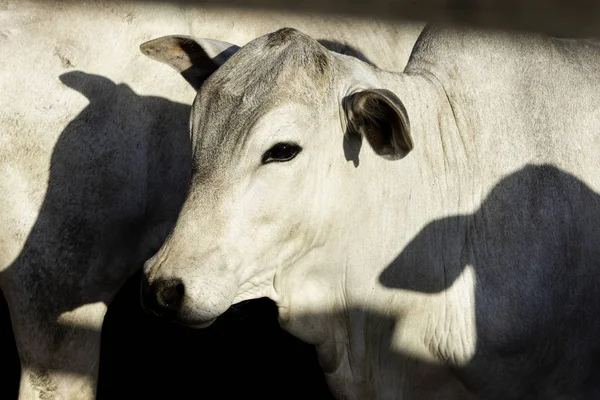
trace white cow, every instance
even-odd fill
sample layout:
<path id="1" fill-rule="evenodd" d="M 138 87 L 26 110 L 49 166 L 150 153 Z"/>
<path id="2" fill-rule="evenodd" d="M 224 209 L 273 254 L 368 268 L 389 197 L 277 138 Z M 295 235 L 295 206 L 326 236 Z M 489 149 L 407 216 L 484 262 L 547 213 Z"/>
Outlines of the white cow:
<path id="1" fill-rule="evenodd" d="M 383 71 L 354 58 L 330 52 L 309 36 L 294 29 L 283 29 L 254 40 L 235 52 L 226 43 L 177 37 L 158 38 L 142 45 L 143 53 L 198 78 L 193 84 L 201 87 L 192 108 L 192 176 L 188 195 L 170 238 L 145 267 L 147 304 L 159 314 L 193 327 L 207 327 L 234 302 L 266 296 L 278 303 L 281 325 L 297 337 L 315 345 L 333 393 L 343 399 L 579 399 L 600 397 L 600 119 L 600 46 L 590 41 L 573 41 L 505 33 L 427 28 L 418 40 L 404 73 Z"/>
<path id="2" fill-rule="evenodd" d="M 12 0 L 0 2 L 0 192 L 0 287 L 8 302 L 22 366 L 20 399 L 92 399 L 95 393 L 101 327 L 106 307 L 124 281 L 158 249 L 172 226 L 185 196 L 190 171 L 190 144 L 187 120 L 195 91 L 182 79 L 149 63 L 147 58 L 135 51 L 141 42 L 177 30 L 186 33 L 197 32 L 242 45 L 254 37 L 293 22 L 346 52 L 352 52 L 388 68 L 403 69 L 421 25 L 400 26 L 359 20 L 228 11 L 207 8 L 133 4 L 122 5 L 92 1 L 73 4 Z M 343 46 L 351 41 L 357 49 Z"/>

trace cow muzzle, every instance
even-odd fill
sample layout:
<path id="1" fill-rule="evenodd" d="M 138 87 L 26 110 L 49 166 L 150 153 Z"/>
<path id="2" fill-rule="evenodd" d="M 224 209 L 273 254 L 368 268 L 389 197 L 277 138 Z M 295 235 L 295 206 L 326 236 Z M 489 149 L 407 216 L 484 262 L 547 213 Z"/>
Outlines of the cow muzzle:
<path id="1" fill-rule="evenodd" d="M 179 279 L 159 279 L 151 282 L 144 276 L 142 277 L 140 299 L 142 307 L 145 311 L 178 324 L 196 329 L 202 329 L 208 327 L 213 324 L 221 312 L 216 313 L 213 315 L 208 312 L 199 314 L 194 312 L 194 303 L 190 297 L 186 297 L 186 288 L 183 282 Z"/>

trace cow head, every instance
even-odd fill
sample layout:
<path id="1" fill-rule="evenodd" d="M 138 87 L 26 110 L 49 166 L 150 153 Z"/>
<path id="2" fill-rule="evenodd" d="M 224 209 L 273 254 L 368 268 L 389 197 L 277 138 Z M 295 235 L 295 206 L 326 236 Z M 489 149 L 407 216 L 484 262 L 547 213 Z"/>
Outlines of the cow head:
<path id="1" fill-rule="evenodd" d="M 193 172 L 186 201 L 176 226 L 164 246 L 145 266 L 145 292 L 159 314 L 168 314 L 178 322 L 195 327 L 206 327 L 234 303 L 251 298 L 268 297 L 277 300 L 287 283 L 282 277 L 294 275 L 299 280 L 308 273 L 328 274 L 327 265 L 344 262 L 344 250 L 340 243 L 360 243 L 361 216 L 368 215 L 366 196 L 368 185 L 355 183 L 370 178 L 361 171 L 361 164 L 373 159 L 401 159 L 413 148 L 407 114 L 401 101 L 390 91 L 380 87 L 375 68 L 354 58 L 330 52 L 310 37 L 294 29 L 285 28 L 256 39 L 241 48 L 217 41 L 177 36 L 158 38 L 141 46 L 144 53 L 175 68 L 198 90 L 190 121 L 193 151 Z M 371 146 L 359 146 L 364 138 Z"/>

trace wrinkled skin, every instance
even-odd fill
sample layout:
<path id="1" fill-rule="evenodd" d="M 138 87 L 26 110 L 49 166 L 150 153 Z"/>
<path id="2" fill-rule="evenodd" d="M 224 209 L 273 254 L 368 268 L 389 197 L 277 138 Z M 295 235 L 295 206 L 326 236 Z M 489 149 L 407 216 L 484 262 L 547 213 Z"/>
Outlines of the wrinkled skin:
<path id="1" fill-rule="evenodd" d="M 429 28 L 420 36 L 404 73 L 385 72 L 354 58 L 330 52 L 309 36 L 290 28 L 262 36 L 238 50 L 222 42 L 220 52 L 202 39 L 160 38 L 142 45 L 142 52 L 181 71 L 196 71 L 198 92 L 191 115 L 193 157 L 189 193 L 175 227 L 161 250 L 145 264 L 144 301 L 158 314 L 190 326 L 207 327 L 234 302 L 266 296 L 278 303 L 282 326 L 301 339 L 315 345 L 333 392 L 342 399 L 595 398 L 600 392 L 598 386 L 600 258 L 599 136 L 600 126 L 600 46 L 590 41 L 564 41 L 536 36 Z M 169 63 L 176 54 L 181 64 Z"/>
<path id="2" fill-rule="evenodd" d="M 174 224 L 186 194 L 191 170 L 191 150 L 187 119 L 195 92 L 185 80 L 154 64 L 140 53 L 132 54 L 142 41 L 171 32 L 174 26 L 242 44 L 287 22 L 298 24 L 344 52 L 359 52 L 364 58 L 399 70 L 403 68 L 420 28 L 365 21 L 190 7 L 178 7 L 166 4 L 79 2 L 71 4 L 46 2 L 0 1 L 0 105 L 0 170 L 0 287 L 8 302 L 22 367 L 19 397 L 23 399 L 90 399 L 95 397 L 101 329 L 106 308 L 125 280 L 158 250 Z M 371 44 L 381 43 L 382 36 L 389 51 L 402 55 L 398 59 Z M 343 44 L 352 37 L 362 42 L 354 50 Z"/>

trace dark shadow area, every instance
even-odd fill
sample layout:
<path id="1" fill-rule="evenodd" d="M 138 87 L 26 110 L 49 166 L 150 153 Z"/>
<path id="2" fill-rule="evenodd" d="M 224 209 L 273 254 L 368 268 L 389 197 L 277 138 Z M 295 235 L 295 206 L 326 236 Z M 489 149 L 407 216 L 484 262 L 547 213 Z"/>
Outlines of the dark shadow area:
<path id="1" fill-rule="evenodd" d="M 30 306 L 19 312 L 33 322 L 24 330 L 29 342 L 56 347 L 73 337 L 83 342 L 100 334 L 92 329 L 52 324 L 60 314 L 91 302 L 112 301 L 103 326 L 98 394 L 100 399 L 141 398 L 281 398 L 282 390 L 292 391 L 292 398 L 328 398 L 328 391 L 313 348 L 288 335 L 278 325 L 274 305 L 266 301 L 251 302 L 228 313 L 209 329 L 193 331 L 144 313 L 140 304 L 140 271 L 144 261 L 158 250 L 174 223 L 185 195 L 191 162 L 188 128 L 190 106 L 151 96 L 139 96 L 126 85 L 115 83 L 101 76 L 76 71 L 64 74 L 59 78 L 66 86 L 83 94 L 90 102 L 63 130 L 53 149 L 48 187 L 39 215 L 18 258 L 3 274 L 4 282 L 21 282 L 8 287 L 13 297 Z M 20 368 L 6 303 L 0 302 L 0 362 L 2 369 L 1 399 L 16 399 Z M 62 363 L 52 360 L 29 359 L 30 366 L 84 374 L 87 367 L 74 358 Z"/>
<path id="2" fill-rule="evenodd" d="M 475 313 L 477 344 L 475 355 L 466 368 L 455 371 L 469 387 L 484 390 L 485 386 L 497 388 L 485 398 L 510 399 L 517 393 L 530 394 L 525 398 L 554 398 L 557 390 L 568 391 L 583 384 L 590 395 L 600 393 L 600 301 L 600 196 L 579 179 L 550 165 L 529 165 L 499 181 L 474 215 L 461 215 L 434 221 L 427 225 L 380 276 L 380 282 L 386 287 L 438 294 L 452 286 L 468 264 L 475 271 Z"/>
<path id="3" fill-rule="evenodd" d="M 355 168 L 360 165 L 360 160 L 359 156 L 362 145 L 362 137 L 347 129 L 343 137 L 343 148 L 344 154 L 346 161 L 352 161 Z"/>
<path id="4" fill-rule="evenodd" d="M 286 399 L 333 399 L 318 362 L 315 347 L 302 342 L 281 329 L 278 323 L 276 306 L 268 299 L 254 300 L 230 310 L 208 329 L 194 330 L 170 323 L 144 312 L 139 305 L 139 283 L 141 272 L 137 272 L 123 286 L 109 308 L 102 331 L 102 345 L 97 398 L 101 400 L 142 398 L 147 399 L 184 399 L 192 396 L 199 399 L 240 398 L 281 399 L 281 394 L 286 393 Z M 0 398 L 9 400 L 17 398 L 20 367 L 6 303 L 2 301 L 0 305 L 0 369 L 3 373 Z"/>
<path id="5" fill-rule="evenodd" d="M 366 57 L 361 51 L 351 45 L 343 43 L 337 41 L 333 41 L 325 39 L 318 39 L 317 41 L 323 46 L 329 50 L 337 53 L 354 57 L 372 66 L 377 66 Z"/>
<path id="6" fill-rule="evenodd" d="M 431 21 L 459 26 L 538 32 L 569 37 L 600 37 L 600 28 L 597 22 L 600 16 L 600 5 L 594 1 L 534 0 L 523 0 L 519 2 L 507 2 L 503 0 L 456 0 L 448 1 L 380 0 L 352 0 L 306 1 L 298 2 L 263 0 L 144 0 L 143 3 L 153 2 L 216 7 L 223 9 L 259 10 L 310 13 L 318 13 L 326 15 L 381 19 L 401 24 L 405 21 Z"/>
<path id="7" fill-rule="evenodd" d="M 137 273 L 123 288 L 109 309 L 103 331 L 101 366 L 98 399 L 131 398 L 158 399 L 184 399 L 188 398 L 209 399 L 229 399 L 248 398 L 271 399 L 332 399 L 317 359 L 315 347 L 298 340 L 281 329 L 278 323 L 276 306 L 270 300 L 264 299 L 250 301 L 226 312 L 209 328 L 202 330 L 194 330 L 170 323 L 142 311 L 139 304 L 139 281 L 141 274 Z"/>
<path id="8" fill-rule="evenodd" d="M 0 370 L 2 373 L 2 379 L 0 385 L 0 398 L 5 399 L 16 399 L 18 395 L 20 371 L 18 354 L 14 340 L 14 335 L 11 326 L 11 322 L 7 304 L 0 292 Z"/>

